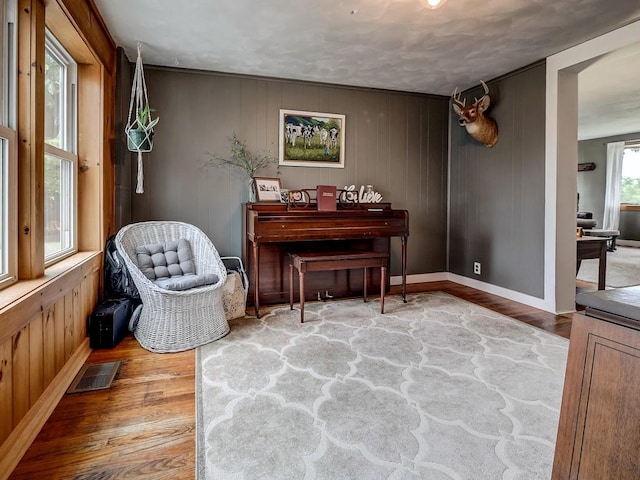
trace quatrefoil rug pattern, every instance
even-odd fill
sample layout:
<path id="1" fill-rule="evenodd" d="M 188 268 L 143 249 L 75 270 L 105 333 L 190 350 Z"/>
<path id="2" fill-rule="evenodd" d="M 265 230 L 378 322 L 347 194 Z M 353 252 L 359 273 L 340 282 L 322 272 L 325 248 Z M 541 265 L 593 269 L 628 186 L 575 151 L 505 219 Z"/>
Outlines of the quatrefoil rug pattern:
<path id="1" fill-rule="evenodd" d="M 550 479 L 568 345 L 567 340 L 439 291 L 410 295 L 405 305 L 399 296 L 388 296 L 384 315 L 379 314 L 379 302 L 357 299 L 307 305 L 305 323 L 299 324 L 299 311 L 279 306 L 261 319 L 247 318 L 232 321 L 230 335 L 197 350 L 197 468 L 199 480 L 220 479 Z"/>

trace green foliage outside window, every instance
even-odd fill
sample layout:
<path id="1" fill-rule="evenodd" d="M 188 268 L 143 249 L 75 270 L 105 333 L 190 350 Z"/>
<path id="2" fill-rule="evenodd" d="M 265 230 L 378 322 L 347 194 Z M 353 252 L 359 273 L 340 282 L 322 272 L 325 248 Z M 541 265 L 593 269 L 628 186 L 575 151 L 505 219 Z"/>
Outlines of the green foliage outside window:
<path id="1" fill-rule="evenodd" d="M 638 170 L 637 168 L 625 168 L 629 166 L 624 163 L 621 187 L 621 203 L 630 204 L 640 204 L 640 175 L 637 174 Z M 640 148 L 626 148 L 623 162 L 632 162 L 636 164 L 640 159 Z"/>

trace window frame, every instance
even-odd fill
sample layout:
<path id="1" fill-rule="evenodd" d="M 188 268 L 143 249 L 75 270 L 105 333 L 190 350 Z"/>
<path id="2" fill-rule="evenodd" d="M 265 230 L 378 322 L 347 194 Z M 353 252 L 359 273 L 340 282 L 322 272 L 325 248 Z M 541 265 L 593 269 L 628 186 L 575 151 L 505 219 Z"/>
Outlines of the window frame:
<path id="1" fill-rule="evenodd" d="M 17 281 L 17 243 L 18 229 L 17 225 L 18 203 L 17 180 L 17 133 L 12 129 L 0 124 L 0 146 L 4 151 L 2 157 L 5 161 L 0 160 L 0 168 L 2 172 L 2 186 L 0 193 L 4 195 L 0 217 L 4 223 L 0 234 L 4 236 L 2 244 L 6 246 L 2 252 L 2 265 L 7 271 L 0 270 L 0 288 L 3 288 Z"/>
<path id="2" fill-rule="evenodd" d="M 0 51 L 1 55 L 0 76 L 0 134 L 2 154 L 0 161 L 0 168 L 1 178 L 0 193 L 3 197 L 0 203 L 0 218 L 2 225 L 0 232 L 3 247 L 0 260 L 0 290 L 16 282 L 18 278 L 17 258 L 18 254 L 18 182 L 17 132 L 15 128 L 17 111 L 17 47 L 16 0 L 6 0 L 0 9 Z"/>
<path id="3" fill-rule="evenodd" d="M 627 150 L 637 150 L 640 157 L 640 140 L 631 141 L 625 142 L 622 163 L 624 167 L 624 158 Z M 620 202 L 620 206 L 628 206 L 638 208 L 640 207 L 640 202 L 635 203 L 625 202 L 621 197 Z M 621 174 L 620 181 L 621 182 L 620 189 L 622 195 L 622 184 L 623 178 Z M 629 178 L 640 178 L 640 176 L 636 177 L 626 177 Z"/>
<path id="4" fill-rule="evenodd" d="M 62 249 L 50 255 L 45 254 L 44 263 L 45 268 L 50 266 L 63 259 L 78 252 L 78 167 L 79 163 L 77 151 L 78 109 L 77 95 L 78 87 L 78 72 L 77 63 L 71 55 L 48 28 L 45 31 L 45 51 L 64 67 L 64 76 L 62 124 L 61 146 L 57 147 L 48 143 L 45 138 L 43 153 L 71 163 L 71 175 L 70 180 L 72 184 L 70 191 L 71 212 L 69 220 L 71 224 L 70 233 L 70 246 Z"/>

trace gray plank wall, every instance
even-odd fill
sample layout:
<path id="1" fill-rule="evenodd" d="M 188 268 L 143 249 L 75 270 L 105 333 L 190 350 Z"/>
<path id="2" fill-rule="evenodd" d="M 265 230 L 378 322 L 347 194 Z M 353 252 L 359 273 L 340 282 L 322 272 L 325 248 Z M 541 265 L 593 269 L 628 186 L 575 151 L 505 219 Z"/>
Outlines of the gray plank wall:
<path id="1" fill-rule="evenodd" d="M 594 218 L 598 223 L 600 229 L 603 224 L 604 208 L 606 185 L 606 157 L 607 143 L 612 142 L 636 140 L 640 139 L 640 132 L 636 133 L 586 140 L 578 142 L 578 157 L 580 163 L 592 163 L 596 164 L 596 169 L 592 171 L 578 172 L 578 191 L 580 195 L 579 211 L 592 212 Z M 621 213 L 620 227 L 621 239 L 640 241 L 640 212 L 625 211 Z"/>
<path id="2" fill-rule="evenodd" d="M 130 101 L 130 90 L 133 79 L 133 68 L 126 56 L 123 49 L 119 46 L 117 54 L 115 109 L 115 127 L 118 141 L 114 142 L 115 158 L 115 224 L 116 232 L 121 226 L 131 223 L 131 201 L 132 193 L 135 189 L 135 183 L 132 184 L 132 177 L 131 160 L 123 133 L 127 123 L 127 118 Z"/>
<path id="3" fill-rule="evenodd" d="M 240 255 L 242 239 L 242 202 L 247 201 L 246 179 L 229 168 L 205 167 L 209 152 L 224 156 L 229 153 L 229 138 L 234 131 L 254 152 L 278 155 L 279 108 L 346 114 L 346 152 L 344 169 L 293 167 L 280 167 L 279 172 L 283 188 L 313 188 L 320 184 L 341 186 L 370 184 L 398 209 L 408 209 L 410 213 L 410 234 L 408 252 L 408 268 L 410 274 L 446 271 L 448 97 L 414 94 L 174 69 L 145 67 L 150 103 L 161 120 L 155 130 L 154 150 L 144 157 L 145 193 L 139 195 L 131 193 L 131 221 L 175 219 L 195 224 L 206 232 L 223 255 Z M 400 241 L 392 240 L 392 275 L 400 274 Z M 132 185 L 118 185 L 120 191 L 135 191 L 135 170 L 129 181 Z M 268 177 L 277 175 L 275 167 L 260 173 Z M 135 169 L 135 158 L 131 154 L 131 166 Z"/>
<path id="4" fill-rule="evenodd" d="M 464 129 L 453 122 L 451 128 L 450 201 L 450 233 L 449 272 L 540 298 L 544 296 L 544 227 L 545 115 L 545 64 L 540 62 L 490 83 L 492 104 L 487 114 L 498 122 L 500 142 L 490 150 L 470 138 Z M 464 93 L 471 101 L 482 94 L 481 88 Z M 481 275 L 473 274 L 473 262 L 481 262 Z"/>

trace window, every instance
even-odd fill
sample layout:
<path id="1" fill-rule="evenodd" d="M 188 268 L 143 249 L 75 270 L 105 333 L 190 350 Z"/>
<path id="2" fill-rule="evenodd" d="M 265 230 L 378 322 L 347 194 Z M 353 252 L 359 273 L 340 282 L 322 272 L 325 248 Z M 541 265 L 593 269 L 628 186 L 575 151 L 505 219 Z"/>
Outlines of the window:
<path id="1" fill-rule="evenodd" d="M 640 203 L 640 145 L 626 146 L 624 150 L 622 166 L 621 197 L 620 199 L 621 203 L 639 205 Z"/>
<path id="2" fill-rule="evenodd" d="M 0 161 L 0 286 L 6 286 L 17 279 L 17 267 L 16 263 L 17 253 L 17 169 L 15 119 L 16 92 L 15 87 L 16 83 L 15 1 L 2 2 L 0 9 Z"/>
<path id="3" fill-rule="evenodd" d="M 76 252 L 77 210 L 77 189 L 76 120 L 77 116 L 76 101 L 76 64 L 68 53 L 51 34 L 47 32 L 45 46 L 45 185 L 45 265 Z"/>

